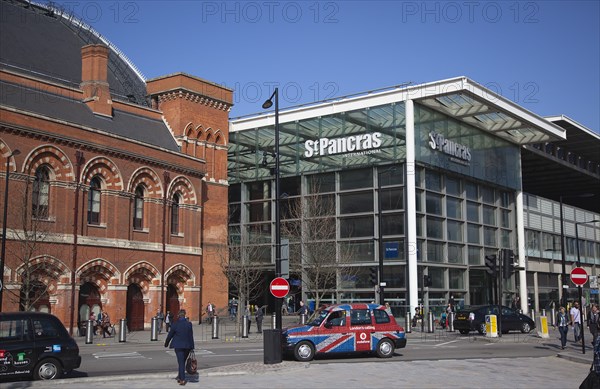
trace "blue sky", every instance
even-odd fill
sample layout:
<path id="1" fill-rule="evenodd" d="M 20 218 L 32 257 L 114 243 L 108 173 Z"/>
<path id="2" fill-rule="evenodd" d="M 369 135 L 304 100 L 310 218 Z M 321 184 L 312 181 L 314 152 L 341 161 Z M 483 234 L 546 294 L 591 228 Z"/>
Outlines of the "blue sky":
<path id="1" fill-rule="evenodd" d="M 157 0 L 119 1 L 92 1 L 78 0 L 53 2 L 68 9 L 111 41 L 128 56 L 148 79 L 176 72 L 184 72 L 233 88 L 235 94 L 231 117 L 259 112 L 275 86 L 280 87 L 280 108 L 412 82 L 416 84 L 459 76 L 466 76 L 541 116 L 564 114 L 600 134 L 600 1 L 250 1 L 161 1 Z"/>

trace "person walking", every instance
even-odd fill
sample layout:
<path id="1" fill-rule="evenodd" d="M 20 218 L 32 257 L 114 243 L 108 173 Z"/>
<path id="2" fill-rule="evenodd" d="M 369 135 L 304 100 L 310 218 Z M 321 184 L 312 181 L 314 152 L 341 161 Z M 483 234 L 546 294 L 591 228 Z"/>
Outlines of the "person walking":
<path id="1" fill-rule="evenodd" d="M 212 303 L 210 302 L 208 302 L 206 309 L 206 310 L 208 317 L 207 319 L 209 324 L 212 324 L 212 322 L 214 315 L 214 307 Z"/>
<path id="2" fill-rule="evenodd" d="M 185 375 L 185 369 L 186 361 L 191 350 L 194 350 L 194 340 L 192 324 L 186 319 L 186 311 L 182 309 L 178 314 L 178 319 L 172 324 L 164 345 L 166 347 L 173 348 L 177 357 L 178 367 L 178 372 L 177 381 L 180 385 L 184 385 L 187 383 Z"/>
<path id="3" fill-rule="evenodd" d="M 93 334 L 94 335 L 96 335 L 98 325 L 95 313 L 92 311 L 90 314 L 89 319 L 89 323 L 91 323 Z"/>
<path id="4" fill-rule="evenodd" d="M 167 334 L 170 330 L 171 324 L 173 320 L 173 314 L 169 311 L 167 311 L 165 317 L 165 327 Z"/>
<path id="5" fill-rule="evenodd" d="M 161 334 L 162 332 L 163 323 L 164 319 L 164 314 L 163 314 L 161 309 L 158 309 L 156 314 L 158 329 L 158 333 Z"/>
<path id="6" fill-rule="evenodd" d="M 592 344 L 595 344 L 596 339 L 597 339 L 600 326 L 600 313 L 598 308 L 598 304 L 592 303 L 590 313 L 587 320 L 587 323 L 589 330 L 593 337 Z"/>
<path id="7" fill-rule="evenodd" d="M 111 323 L 110 322 L 110 318 L 109 314 L 105 311 L 102 311 L 101 328 L 103 336 L 103 338 L 106 338 L 107 333 L 110 338 L 112 334 L 110 330 Z"/>
<path id="8" fill-rule="evenodd" d="M 565 308 L 561 306 L 558 313 L 557 312 L 556 323 L 559 330 L 561 342 L 561 349 L 565 348 L 567 341 L 567 336 L 569 325 L 570 320 L 566 312 Z"/>
<path id="9" fill-rule="evenodd" d="M 571 308 L 570 310 L 571 324 L 573 325 L 574 335 L 575 342 L 577 342 L 581 339 L 581 335 L 580 331 L 581 327 L 581 311 L 579 310 L 579 306 L 578 302 L 575 302 Z"/>
<path id="10" fill-rule="evenodd" d="M 244 313 L 244 320 L 247 320 L 247 324 L 248 334 L 250 334 L 251 324 L 251 313 L 250 304 L 247 304 Z"/>
<path id="11" fill-rule="evenodd" d="M 262 307 L 257 307 L 257 309 L 255 315 L 256 324 L 258 333 L 262 333 L 262 324 L 264 316 L 264 315 Z"/>

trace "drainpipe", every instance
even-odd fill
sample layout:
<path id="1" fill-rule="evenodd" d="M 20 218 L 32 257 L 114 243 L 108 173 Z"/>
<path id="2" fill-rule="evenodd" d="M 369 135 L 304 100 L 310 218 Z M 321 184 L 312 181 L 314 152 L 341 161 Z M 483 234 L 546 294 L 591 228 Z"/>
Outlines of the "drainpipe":
<path id="1" fill-rule="evenodd" d="M 165 297 L 165 293 L 164 288 L 165 280 L 164 276 L 165 274 L 166 252 L 166 241 L 167 218 L 168 188 L 170 181 L 170 175 L 168 171 L 164 171 L 163 175 L 164 181 L 163 206 L 163 220 L 162 243 L 162 256 L 161 279 L 161 289 L 160 308 L 163 312 L 165 305 L 164 299 Z"/>
<path id="2" fill-rule="evenodd" d="M 78 244 L 78 239 L 79 195 L 80 183 L 81 167 L 84 162 L 83 152 L 77 149 L 76 154 L 76 175 L 75 177 L 76 183 L 74 200 L 73 223 L 73 243 L 71 273 L 71 294 L 70 327 L 69 333 L 73 335 L 75 308 L 75 294 L 76 286 L 75 282 Z"/>
<path id="3" fill-rule="evenodd" d="M 200 222 L 200 247 L 201 251 L 200 258 L 200 266 L 198 279 L 199 285 L 199 301 L 198 324 L 202 324 L 203 298 L 203 270 L 204 248 L 204 219 L 205 209 L 204 205 L 205 195 L 205 191 L 207 190 L 205 181 L 201 181 L 200 202 L 200 209 L 201 213 Z"/>

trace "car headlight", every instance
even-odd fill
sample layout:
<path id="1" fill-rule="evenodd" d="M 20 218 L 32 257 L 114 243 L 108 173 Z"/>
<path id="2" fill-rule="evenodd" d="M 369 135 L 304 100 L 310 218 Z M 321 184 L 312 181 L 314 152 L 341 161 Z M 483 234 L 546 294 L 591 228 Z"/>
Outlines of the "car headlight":
<path id="1" fill-rule="evenodd" d="M 475 318 L 475 317 L 474 313 L 470 313 L 469 316 L 469 321 L 473 321 Z"/>

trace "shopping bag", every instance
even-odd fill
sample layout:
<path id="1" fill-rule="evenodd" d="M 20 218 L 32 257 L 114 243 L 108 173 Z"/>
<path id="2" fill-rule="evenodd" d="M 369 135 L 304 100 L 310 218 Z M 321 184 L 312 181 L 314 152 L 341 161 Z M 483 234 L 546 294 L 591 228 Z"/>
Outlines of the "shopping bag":
<path id="1" fill-rule="evenodd" d="M 193 375 L 197 373 L 197 360 L 195 356 L 195 354 L 193 350 L 191 350 L 186 361 L 186 372 L 189 374 Z"/>

